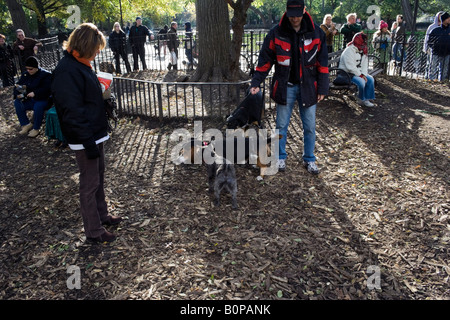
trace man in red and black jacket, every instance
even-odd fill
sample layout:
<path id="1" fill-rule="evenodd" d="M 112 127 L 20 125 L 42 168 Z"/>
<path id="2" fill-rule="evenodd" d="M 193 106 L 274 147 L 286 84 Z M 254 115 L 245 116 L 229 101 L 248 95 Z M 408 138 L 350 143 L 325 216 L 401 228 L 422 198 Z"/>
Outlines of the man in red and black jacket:
<path id="1" fill-rule="evenodd" d="M 252 80 L 250 92 L 254 95 L 259 91 L 259 87 L 275 64 L 275 70 L 272 81 L 271 92 L 271 97 L 277 104 L 277 114 L 276 127 L 283 137 L 279 142 L 279 152 L 278 169 L 283 172 L 286 168 L 285 161 L 287 156 L 285 148 L 288 128 L 294 104 L 298 101 L 300 108 L 300 114 L 303 126 L 304 142 L 303 164 L 310 173 L 319 174 L 315 161 L 314 151 L 315 145 L 315 122 L 316 104 L 328 94 L 329 81 L 328 66 L 328 57 L 325 34 L 318 25 L 314 23 L 311 16 L 306 12 L 303 0 L 288 0 L 286 10 L 279 24 L 270 30 L 265 39 L 259 55 L 258 65 Z"/>

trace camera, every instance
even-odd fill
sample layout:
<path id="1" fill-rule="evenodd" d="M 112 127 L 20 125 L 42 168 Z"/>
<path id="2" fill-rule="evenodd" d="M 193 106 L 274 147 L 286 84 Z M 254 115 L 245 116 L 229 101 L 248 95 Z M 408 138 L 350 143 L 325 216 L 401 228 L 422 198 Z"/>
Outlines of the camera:
<path id="1" fill-rule="evenodd" d="M 17 92 L 18 92 L 17 97 L 19 100 L 24 101 L 28 98 L 27 97 L 26 85 L 20 85 L 16 84 L 16 88 Z"/>

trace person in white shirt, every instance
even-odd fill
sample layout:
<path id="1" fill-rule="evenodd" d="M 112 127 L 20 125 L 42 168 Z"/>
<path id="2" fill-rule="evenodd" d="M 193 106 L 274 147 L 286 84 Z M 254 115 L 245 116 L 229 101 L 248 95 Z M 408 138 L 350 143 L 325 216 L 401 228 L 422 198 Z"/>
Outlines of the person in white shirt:
<path id="1" fill-rule="evenodd" d="M 370 100 L 375 99 L 375 91 L 374 78 L 368 74 L 368 58 L 367 35 L 362 32 L 359 32 L 354 36 L 352 41 L 348 43 L 346 48 L 341 55 L 339 66 L 339 68 L 344 70 L 352 76 L 351 81 L 357 85 L 358 89 L 358 97 L 362 106 L 373 107 L 374 105 Z"/>

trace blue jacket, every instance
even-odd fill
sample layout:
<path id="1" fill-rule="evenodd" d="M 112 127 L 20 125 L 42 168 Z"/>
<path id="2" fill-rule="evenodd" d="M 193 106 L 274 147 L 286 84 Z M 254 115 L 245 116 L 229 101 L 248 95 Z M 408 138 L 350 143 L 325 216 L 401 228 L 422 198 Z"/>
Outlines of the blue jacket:
<path id="1" fill-rule="evenodd" d="M 436 28 L 431 32 L 429 36 L 429 40 L 428 44 L 432 49 L 433 54 L 444 57 L 450 54 L 450 26 L 445 27 L 442 25 Z"/>
<path id="2" fill-rule="evenodd" d="M 34 75 L 30 75 L 28 72 L 24 72 L 19 80 L 17 84 L 22 85 L 26 85 L 26 93 L 34 92 L 35 95 L 34 99 L 37 100 L 44 101 L 48 100 L 51 94 L 51 73 L 44 69 L 40 68 Z M 19 93 L 15 86 L 13 94 L 15 99 Z"/>
<path id="3" fill-rule="evenodd" d="M 275 71 L 273 77 L 271 88 L 271 97 L 276 103 L 286 105 L 288 83 L 292 77 L 291 69 L 296 68 L 297 79 L 301 89 L 302 104 L 305 108 L 317 104 L 317 94 L 328 95 L 329 82 L 328 65 L 328 56 L 325 33 L 318 25 L 314 23 L 311 16 L 306 12 L 303 17 L 300 31 L 298 33 L 292 28 L 288 18 L 284 14 L 279 24 L 271 29 L 265 39 L 259 55 L 258 64 L 251 82 L 251 87 L 259 87 L 275 64 Z M 292 56 L 297 56 L 299 61 L 293 61 Z M 298 44 L 298 48 L 293 48 L 295 42 Z M 299 50 L 295 53 L 292 51 Z"/>

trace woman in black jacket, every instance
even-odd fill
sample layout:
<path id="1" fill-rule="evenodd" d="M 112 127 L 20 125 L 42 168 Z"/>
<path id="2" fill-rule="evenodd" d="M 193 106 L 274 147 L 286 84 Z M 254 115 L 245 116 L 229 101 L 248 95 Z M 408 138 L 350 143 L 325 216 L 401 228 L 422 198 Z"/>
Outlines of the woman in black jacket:
<path id="1" fill-rule="evenodd" d="M 96 26 L 90 23 L 83 23 L 74 30 L 70 36 L 68 42 L 64 43 L 64 56 L 60 61 L 53 74 L 52 91 L 54 101 L 61 127 L 62 132 L 70 147 L 75 153 L 77 162 L 80 172 L 80 204 L 86 238 L 95 242 L 110 242 L 115 240 L 116 236 L 104 229 L 103 225 L 111 225 L 118 224 L 122 218 L 109 215 L 105 199 L 104 186 L 104 172 L 105 168 L 103 143 L 109 139 L 107 119 L 105 111 L 101 85 L 90 63 L 95 57 L 106 45 L 106 40 Z"/>
<path id="2" fill-rule="evenodd" d="M 119 23 L 115 22 L 113 30 L 109 37 L 109 48 L 113 51 L 115 60 L 115 65 L 116 73 L 121 74 L 120 57 L 124 60 L 126 67 L 127 73 L 131 73 L 131 67 L 128 58 L 126 46 L 126 34 L 121 28 Z"/>

